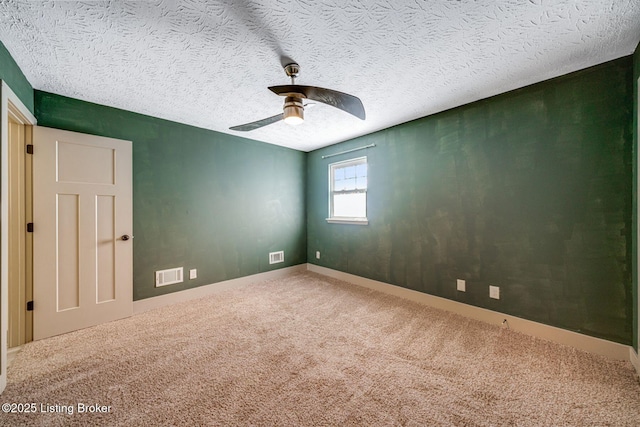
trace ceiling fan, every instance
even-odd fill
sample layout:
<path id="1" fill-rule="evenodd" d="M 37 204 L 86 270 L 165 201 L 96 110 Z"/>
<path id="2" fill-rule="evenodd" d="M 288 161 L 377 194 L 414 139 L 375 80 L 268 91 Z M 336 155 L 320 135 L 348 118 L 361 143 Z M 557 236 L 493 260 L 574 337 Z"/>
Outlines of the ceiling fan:
<path id="1" fill-rule="evenodd" d="M 274 86 L 267 88 L 278 95 L 285 97 L 283 112 L 277 115 L 256 121 L 237 126 L 230 127 L 230 130 L 241 131 L 250 131 L 283 120 L 287 123 L 294 125 L 304 122 L 304 108 L 314 104 L 304 104 L 305 99 L 321 102 L 342 110 L 363 120 L 366 118 L 364 107 L 360 99 L 352 95 L 329 89 L 313 86 L 295 85 L 295 79 L 298 75 L 300 68 L 297 63 L 291 63 L 284 66 L 285 73 L 291 78 L 291 85 Z"/>

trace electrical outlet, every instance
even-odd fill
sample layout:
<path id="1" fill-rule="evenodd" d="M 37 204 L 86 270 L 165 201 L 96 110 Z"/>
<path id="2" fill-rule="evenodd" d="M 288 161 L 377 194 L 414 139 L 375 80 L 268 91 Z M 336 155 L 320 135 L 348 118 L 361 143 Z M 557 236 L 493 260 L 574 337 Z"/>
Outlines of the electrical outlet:
<path id="1" fill-rule="evenodd" d="M 320 251 L 316 251 L 316 259 L 320 259 Z"/>
<path id="2" fill-rule="evenodd" d="M 197 277 L 197 269 L 190 269 L 189 274 L 189 279 L 196 279 Z"/>
<path id="3" fill-rule="evenodd" d="M 500 299 L 500 288 L 496 286 L 489 286 L 489 294 L 490 298 L 496 299 Z"/>
<path id="4" fill-rule="evenodd" d="M 462 292 L 466 292 L 466 284 L 465 280 L 459 279 L 457 279 L 457 290 Z"/>

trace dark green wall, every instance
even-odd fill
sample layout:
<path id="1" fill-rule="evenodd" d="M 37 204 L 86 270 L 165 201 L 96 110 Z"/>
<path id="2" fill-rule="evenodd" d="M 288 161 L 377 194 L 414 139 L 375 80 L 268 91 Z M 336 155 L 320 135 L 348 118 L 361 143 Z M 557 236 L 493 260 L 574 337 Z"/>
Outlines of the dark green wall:
<path id="1" fill-rule="evenodd" d="M 184 289 L 249 275 L 306 262 L 305 187 L 306 154 L 301 152 L 77 100 L 35 90 L 35 114 L 39 125 L 129 140 L 133 142 L 134 299 L 140 299 Z M 184 266 L 186 277 L 190 268 L 198 268 L 198 278 L 162 288 L 154 288 L 154 270 Z M 268 251 L 285 250 L 285 264 L 268 265 Z"/>
<path id="2" fill-rule="evenodd" d="M 295 151 L 46 93 L 34 90 L 0 42 L 0 74 L 42 125 L 134 141 L 134 299 L 143 298 L 269 270 L 266 252 L 285 249 L 287 266 L 310 262 L 583 333 L 637 346 L 637 242 L 631 243 L 636 224 L 637 169 L 631 147 L 637 147 L 637 91 L 632 88 L 640 74 L 640 48 L 633 56 L 451 110 L 305 155 Z M 370 163 L 369 226 L 327 225 L 327 161 L 320 156 L 375 142 L 377 147 L 366 150 Z M 159 289 L 153 288 L 153 271 L 178 265 L 199 270 L 199 279 Z M 488 299 L 488 283 L 501 286 L 502 300 Z M 467 293 L 455 292 L 455 278 L 467 278 Z M 323 251 L 321 260 L 315 260 L 315 250 Z M 335 161 L 351 157 L 347 155 L 329 159 Z"/>
<path id="3" fill-rule="evenodd" d="M 309 153 L 308 162 L 307 199 L 308 261 L 319 265 L 586 334 L 628 344 L 632 343 L 631 228 L 632 192 L 632 58 L 625 58 L 464 106 Z M 369 163 L 368 226 L 327 224 L 328 163 L 367 154 Z M 320 156 L 374 143 L 376 147 L 323 160 Z M 491 300 L 488 296 L 489 283 L 501 287 L 501 300 Z M 456 278 L 467 279 L 467 293 L 456 292 Z M 315 250 L 321 251 L 321 260 L 315 260 Z"/>
<path id="4" fill-rule="evenodd" d="M 634 89 L 633 94 L 633 133 L 634 137 L 633 148 L 633 209 L 632 222 L 633 250 L 632 254 L 633 274 L 633 347 L 638 352 L 638 344 L 640 331 L 638 321 L 639 290 L 638 283 L 638 242 L 637 240 L 638 232 L 637 228 L 638 224 L 638 169 L 639 125 L 638 121 L 639 115 L 638 79 L 640 79 L 640 43 L 633 54 L 634 69 L 633 67 L 633 85 Z"/>
<path id="5" fill-rule="evenodd" d="M 6 82 L 11 89 L 27 108 L 33 113 L 34 111 L 34 92 L 32 87 L 2 42 L 0 42 L 0 79 Z"/>

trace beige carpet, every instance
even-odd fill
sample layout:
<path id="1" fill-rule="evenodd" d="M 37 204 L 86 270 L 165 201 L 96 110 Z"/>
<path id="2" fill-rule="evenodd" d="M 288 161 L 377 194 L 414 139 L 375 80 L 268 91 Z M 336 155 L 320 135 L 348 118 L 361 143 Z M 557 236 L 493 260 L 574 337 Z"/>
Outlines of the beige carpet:
<path id="1" fill-rule="evenodd" d="M 149 312 L 127 319 L 28 344 L 9 368 L 7 388 L 0 402 L 36 403 L 38 414 L 0 414 L 1 425 L 84 425 L 349 426 L 640 426 L 640 385 L 630 363 L 614 361 L 437 310 L 307 272 L 287 279 L 256 284 L 244 289 L 222 292 L 218 295 Z M 110 406 L 109 413 L 78 413 L 78 409 L 91 410 L 91 405 Z"/>

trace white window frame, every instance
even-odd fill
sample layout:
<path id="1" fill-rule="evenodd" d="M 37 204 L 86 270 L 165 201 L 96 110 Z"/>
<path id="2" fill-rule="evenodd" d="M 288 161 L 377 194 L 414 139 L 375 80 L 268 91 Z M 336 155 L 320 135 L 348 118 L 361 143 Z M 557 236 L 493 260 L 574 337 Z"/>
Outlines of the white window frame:
<path id="1" fill-rule="evenodd" d="M 350 159 L 329 164 L 328 168 L 329 170 L 329 198 L 328 202 L 329 208 L 329 217 L 325 219 L 329 223 L 347 224 L 366 225 L 368 224 L 367 210 L 367 196 L 369 177 L 369 171 L 368 169 L 367 156 Z M 333 207 L 333 199 L 336 192 L 334 189 L 334 169 L 355 165 L 359 164 L 363 164 L 367 165 L 367 189 L 361 190 L 345 191 L 341 194 L 350 193 L 365 193 L 365 217 L 338 217 L 334 216 Z"/>

